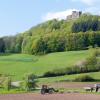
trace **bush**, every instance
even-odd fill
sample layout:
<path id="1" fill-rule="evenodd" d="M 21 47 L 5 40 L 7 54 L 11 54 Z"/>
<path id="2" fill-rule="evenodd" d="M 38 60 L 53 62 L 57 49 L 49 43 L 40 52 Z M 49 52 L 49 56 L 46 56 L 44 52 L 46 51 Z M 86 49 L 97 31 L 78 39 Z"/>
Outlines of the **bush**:
<path id="1" fill-rule="evenodd" d="M 9 77 L 5 77 L 4 80 L 3 85 L 5 89 L 9 91 L 11 88 L 11 78 Z"/>
<path id="2" fill-rule="evenodd" d="M 100 57 L 100 50 L 97 46 L 96 49 L 94 51 L 94 55 L 98 57 L 99 55 Z"/>
<path id="3" fill-rule="evenodd" d="M 31 73 L 29 75 L 28 73 L 25 77 L 25 88 L 27 91 L 31 91 L 31 90 L 35 89 L 36 85 L 37 86 L 36 82 L 37 84 L 37 79 L 36 75 L 35 75 Z"/>
<path id="4" fill-rule="evenodd" d="M 74 65 L 70 67 L 67 67 L 65 70 L 67 75 L 76 74 L 80 73 L 81 72 L 79 67 L 75 65 Z"/>
<path id="5" fill-rule="evenodd" d="M 96 79 L 94 79 L 88 75 L 84 75 L 76 77 L 74 81 L 81 82 L 85 82 L 94 81 Z"/>
<path id="6" fill-rule="evenodd" d="M 61 76 L 66 74 L 66 70 L 64 69 L 54 69 L 56 70 L 45 72 L 43 76 L 44 77 L 50 77 Z"/>

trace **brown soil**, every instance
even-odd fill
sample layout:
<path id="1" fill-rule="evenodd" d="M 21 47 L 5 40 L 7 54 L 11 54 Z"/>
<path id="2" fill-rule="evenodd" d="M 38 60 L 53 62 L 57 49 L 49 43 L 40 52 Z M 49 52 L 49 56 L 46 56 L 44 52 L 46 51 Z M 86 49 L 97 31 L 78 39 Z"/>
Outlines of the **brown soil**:
<path id="1" fill-rule="evenodd" d="M 91 83 L 77 82 L 60 82 L 62 83 L 57 82 L 59 83 L 49 84 L 50 87 L 59 88 L 73 89 L 81 89 L 79 88 L 83 89 L 85 87 L 93 87 L 95 83 Z M 100 84 L 99 82 L 98 84 Z M 96 84 L 97 84 L 97 83 L 96 82 Z"/>
<path id="2" fill-rule="evenodd" d="M 12 94 L 6 95 L 0 95 L 0 100 L 100 100 L 100 95 L 88 94 L 83 94 L 75 93 L 71 93 L 67 94 L 69 93 L 65 94 L 48 94 L 44 95 L 38 94 L 28 93 L 30 94 L 14 94 L 10 95 Z"/>

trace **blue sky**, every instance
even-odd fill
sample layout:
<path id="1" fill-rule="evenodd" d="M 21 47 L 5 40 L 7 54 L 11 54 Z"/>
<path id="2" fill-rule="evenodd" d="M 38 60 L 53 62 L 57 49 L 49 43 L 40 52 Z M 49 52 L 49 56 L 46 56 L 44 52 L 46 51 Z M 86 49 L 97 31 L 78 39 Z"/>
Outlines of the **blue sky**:
<path id="1" fill-rule="evenodd" d="M 49 20 L 55 18 L 62 19 L 66 18 L 67 15 L 71 14 L 72 10 L 80 10 L 84 12 L 89 12 L 95 14 L 100 14 L 100 10 L 99 3 L 100 5 L 100 0 L 0 0 L 0 37 L 8 35 L 13 35 L 17 33 L 23 32 L 36 25 L 47 20 Z"/>

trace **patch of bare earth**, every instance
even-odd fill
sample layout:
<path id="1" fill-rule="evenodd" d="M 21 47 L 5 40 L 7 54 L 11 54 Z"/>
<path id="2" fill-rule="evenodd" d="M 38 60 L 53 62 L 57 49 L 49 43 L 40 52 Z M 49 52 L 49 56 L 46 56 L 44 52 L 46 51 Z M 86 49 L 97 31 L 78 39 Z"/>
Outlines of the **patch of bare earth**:
<path id="1" fill-rule="evenodd" d="M 83 89 L 83 87 L 93 87 L 95 83 L 91 83 L 77 82 L 55 82 L 57 83 L 49 84 L 50 87 L 59 88 L 73 89 L 79 89 L 79 88 Z M 100 82 L 97 83 L 100 84 Z"/>
<path id="2" fill-rule="evenodd" d="M 14 94 L 4 95 L 0 95 L 0 100 L 100 100 L 100 95 L 88 94 L 83 94 L 75 93 L 71 93 L 67 94 L 69 93 L 65 94 L 48 94 L 44 95 L 38 94 L 28 93 L 30 94 Z"/>

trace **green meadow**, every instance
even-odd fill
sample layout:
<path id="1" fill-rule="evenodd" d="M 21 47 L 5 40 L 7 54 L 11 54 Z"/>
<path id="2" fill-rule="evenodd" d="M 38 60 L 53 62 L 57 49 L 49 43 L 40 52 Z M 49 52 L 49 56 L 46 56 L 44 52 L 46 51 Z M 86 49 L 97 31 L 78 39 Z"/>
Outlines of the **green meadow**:
<path id="1" fill-rule="evenodd" d="M 53 69 L 62 68 L 68 67 L 73 65 L 81 60 L 83 60 L 88 57 L 88 55 L 89 51 L 85 50 L 86 51 L 73 51 L 61 52 L 53 53 L 41 56 L 37 56 L 25 54 L 16 54 L 0 55 L 0 74 L 8 74 L 12 76 L 13 76 L 14 80 L 22 80 L 22 78 L 23 78 L 25 74 L 29 73 L 33 73 L 40 76 L 41 74 L 42 76 L 45 72 L 55 70 Z"/>

